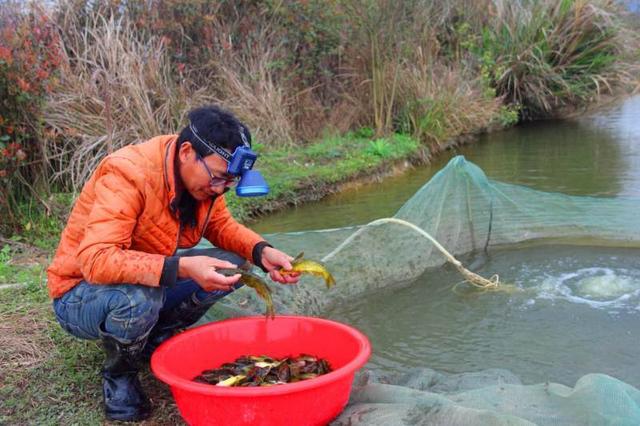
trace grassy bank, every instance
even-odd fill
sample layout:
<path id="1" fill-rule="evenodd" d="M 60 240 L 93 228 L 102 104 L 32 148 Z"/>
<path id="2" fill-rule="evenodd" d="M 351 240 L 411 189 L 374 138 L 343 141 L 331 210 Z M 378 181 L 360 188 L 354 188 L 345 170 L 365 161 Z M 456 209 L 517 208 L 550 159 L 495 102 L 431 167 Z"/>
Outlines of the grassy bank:
<path id="1" fill-rule="evenodd" d="M 337 188 L 337 184 L 362 176 L 371 175 L 388 167 L 395 162 L 412 158 L 420 159 L 420 142 L 410 136 L 397 134 L 381 138 L 373 138 L 372 129 L 362 129 L 361 131 L 340 136 L 327 137 L 316 143 L 305 146 L 298 150 L 285 149 L 269 151 L 259 161 L 259 167 L 269 183 L 271 191 L 267 196 L 259 199 L 228 197 L 230 207 L 235 217 L 244 220 L 291 205 L 311 200 L 318 199 Z"/>
<path id="2" fill-rule="evenodd" d="M 0 383 L 0 424 L 25 425 L 56 425 L 61 424 L 90 425 L 101 424 L 105 421 L 100 403 L 102 390 L 99 377 L 103 354 L 97 342 L 75 339 L 62 330 L 55 320 L 42 278 L 44 263 L 33 258 L 37 254 L 32 251 L 15 251 L 11 263 L 5 259 L 0 265 L 0 277 L 3 282 L 23 283 L 20 287 L 0 289 Z M 146 370 L 143 376 L 143 383 L 153 401 L 155 409 L 154 418 L 146 424 L 171 425 L 181 423 L 168 389 L 156 381 Z"/>

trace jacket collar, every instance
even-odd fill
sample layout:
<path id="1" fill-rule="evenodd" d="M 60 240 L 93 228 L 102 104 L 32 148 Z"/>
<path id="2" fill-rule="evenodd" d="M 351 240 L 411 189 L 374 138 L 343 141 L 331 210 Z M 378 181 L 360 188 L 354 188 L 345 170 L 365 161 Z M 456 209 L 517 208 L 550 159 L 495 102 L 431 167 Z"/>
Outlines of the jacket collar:
<path id="1" fill-rule="evenodd" d="M 176 154 L 177 140 L 178 136 L 176 135 L 165 147 L 163 170 L 165 186 L 168 194 L 169 202 L 169 207 L 174 214 L 177 214 L 178 202 L 179 200 L 178 195 L 178 171 L 176 168 Z"/>
<path id="2" fill-rule="evenodd" d="M 180 182 L 177 166 L 177 143 L 178 135 L 175 135 L 166 146 L 164 156 L 164 167 L 163 167 L 165 186 L 168 194 L 169 202 L 169 207 L 173 214 L 178 215 L 178 210 L 181 192 L 184 190 Z M 210 210 L 213 203 L 218 196 L 214 196 L 210 200 L 208 208 Z"/>

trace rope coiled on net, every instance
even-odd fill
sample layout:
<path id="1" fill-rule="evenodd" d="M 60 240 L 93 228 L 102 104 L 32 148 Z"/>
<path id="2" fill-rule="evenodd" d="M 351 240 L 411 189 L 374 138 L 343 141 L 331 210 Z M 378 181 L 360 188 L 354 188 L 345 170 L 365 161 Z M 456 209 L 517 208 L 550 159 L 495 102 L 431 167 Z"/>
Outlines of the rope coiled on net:
<path id="1" fill-rule="evenodd" d="M 447 261 L 455 266 L 467 282 L 478 288 L 485 289 L 496 289 L 500 283 L 498 275 L 493 275 L 489 280 L 467 269 L 436 240 L 428 233 L 414 224 L 405 220 L 394 218 L 382 218 L 373 221 L 362 227 L 352 234 L 331 252 L 324 257 L 321 261 L 326 262 L 332 258 L 344 247 L 352 241 L 368 227 L 386 223 L 394 223 L 408 227 L 429 240 L 445 257 Z"/>

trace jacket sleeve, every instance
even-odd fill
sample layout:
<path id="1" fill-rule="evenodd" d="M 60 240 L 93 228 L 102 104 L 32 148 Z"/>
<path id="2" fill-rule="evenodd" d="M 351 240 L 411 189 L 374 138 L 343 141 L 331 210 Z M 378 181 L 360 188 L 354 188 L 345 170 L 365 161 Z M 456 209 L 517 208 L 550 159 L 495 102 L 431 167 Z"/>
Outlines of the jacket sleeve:
<path id="1" fill-rule="evenodd" d="M 143 189 L 145 184 L 143 176 L 137 176 L 130 170 L 135 170 L 135 166 L 127 164 L 129 160 L 115 158 L 103 163 L 101 173 L 95 184 L 95 200 L 87 221 L 84 237 L 79 246 L 77 254 L 81 272 L 86 280 L 93 284 L 141 284 L 149 286 L 158 286 L 164 263 L 165 256 L 138 251 L 130 249 L 133 231 L 144 206 L 145 200 Z"/>
<path id="2" fill-rule="evenodd" d="M 264 240 L 260 235 L 235 221 L 227 208 L 224 196 L 218 196 L 214 202 L 213 210 L 211 217 L 204 235 L 214 246 L 239 254 L 246 259 L 253 261 L 253 250 L 256 245 Z"/>

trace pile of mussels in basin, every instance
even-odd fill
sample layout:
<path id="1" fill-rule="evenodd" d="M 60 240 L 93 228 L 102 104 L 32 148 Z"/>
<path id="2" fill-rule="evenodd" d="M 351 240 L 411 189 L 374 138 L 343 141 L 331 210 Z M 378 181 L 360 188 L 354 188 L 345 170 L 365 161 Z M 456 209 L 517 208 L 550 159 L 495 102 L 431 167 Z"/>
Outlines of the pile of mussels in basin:
<path id="1" fill-rule="evenodd" d="M 225 363 L 220 368 L 204 371 L 198 376 L 193 379 L 197 382 L 211 384 L 219 386 L 236 386 L 245 387 L 268 386 L 296 382 L 316 377 L 332 371 L 328 361 L 310 355 L 302 354 L 297 357 L 287 357 L 279 360 L 266 356 L 241 356 L 233 363 Z"/>

